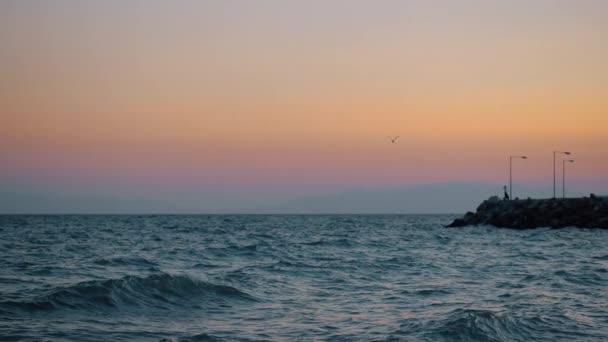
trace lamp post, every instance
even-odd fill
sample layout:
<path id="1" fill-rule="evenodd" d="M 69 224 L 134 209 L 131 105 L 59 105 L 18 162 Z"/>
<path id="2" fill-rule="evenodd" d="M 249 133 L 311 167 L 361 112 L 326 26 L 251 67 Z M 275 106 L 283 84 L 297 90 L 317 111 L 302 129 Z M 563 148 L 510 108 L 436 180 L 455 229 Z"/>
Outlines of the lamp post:
<path id="1" fill-rule="evenodd" d="M 565 198 L 565 182 L 566 172 L 566 168 L 565 166 L 567 162 L 572 163 L 574 163 L 574 160 L 568 159 L 569 160 L 564 160 L 562 161 L 563 167 L 562 174 L 563 178 L 562 193 L 562 197 Z"/>
<path id="2" fill-rule="evenodd" d="M 510 156 L 509 159 L 509 198 L 512 199 L 513 199 L 512 192 L 512 160 L 515 158 L 523 159 L 527 159 L 527 156 Z"/>
<path id="3" fill-rule="evenodd" d="M 553 198 L 556 198 L 556 154 L 561 154 L 568 155 L 572 154 L 570 152 L 554 151 L 553 152 Z"/>

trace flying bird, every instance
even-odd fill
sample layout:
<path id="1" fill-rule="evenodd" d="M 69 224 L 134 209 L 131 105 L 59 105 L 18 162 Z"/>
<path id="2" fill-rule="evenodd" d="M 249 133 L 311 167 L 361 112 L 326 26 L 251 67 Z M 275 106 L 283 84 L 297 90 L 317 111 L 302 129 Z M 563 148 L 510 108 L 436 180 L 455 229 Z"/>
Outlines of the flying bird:
<path id="1" fill-rule="evenodd" d="M 389 138 L 391 142 L 391 143 L 395 143 L 397 141 L 400 136 L 397 136 L 393 137 L 389 136 Z"/>

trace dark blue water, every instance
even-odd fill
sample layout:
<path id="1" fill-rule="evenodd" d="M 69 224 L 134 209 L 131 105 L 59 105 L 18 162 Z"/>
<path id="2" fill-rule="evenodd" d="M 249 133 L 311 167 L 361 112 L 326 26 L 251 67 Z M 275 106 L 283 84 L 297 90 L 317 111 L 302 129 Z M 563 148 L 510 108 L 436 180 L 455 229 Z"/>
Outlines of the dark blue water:
<path id="1" fill-rule="evenodd" d="M 0 216 L 0 341 L 300 341 L 319 340 L 354 341 L 608 341 L 608 230 L 573 229 L 521 231 L 483 227 L 448 229 L 441 227 L 454 217 L 448 216 Z"/>

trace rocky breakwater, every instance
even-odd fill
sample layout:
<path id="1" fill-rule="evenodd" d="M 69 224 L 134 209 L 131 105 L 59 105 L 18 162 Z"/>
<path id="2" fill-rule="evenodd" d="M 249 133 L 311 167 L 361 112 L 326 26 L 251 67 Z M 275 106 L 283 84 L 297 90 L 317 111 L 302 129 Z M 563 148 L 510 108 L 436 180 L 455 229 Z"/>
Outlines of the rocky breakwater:
<path id="1" fill-rule="evenodd" d="M 446 227 L 460 227 L 474 225 L 492 225 L 498 227 L 521 229 L 526 229 L 540 227 L 560 228 L 565 227 L 598 228 L 608 228 L 608 197 L 596 197 L 592 193 L 589 197 L 561 199 L 551 199 L 501 200 L 497 197 L 492 197 L 482 203 L 477 209 L 475 213 L 471 212 L 466 213 L 464 217 L 456 220 Z"/>

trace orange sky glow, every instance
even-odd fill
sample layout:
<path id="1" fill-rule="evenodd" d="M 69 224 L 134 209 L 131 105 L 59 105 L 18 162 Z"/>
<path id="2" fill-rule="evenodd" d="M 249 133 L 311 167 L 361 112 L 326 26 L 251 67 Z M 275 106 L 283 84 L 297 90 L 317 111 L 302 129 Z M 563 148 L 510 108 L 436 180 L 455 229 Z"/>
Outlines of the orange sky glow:
<path id="1" fill-rule="evenodd" d="M 507 176 L 507 155 L 526 154 L 531 159 L 517 165 L 519 180 L 538 184 L 550 182 L 552 149 L 571 149 L 576 160 L 570 176 L 579 179 L 605 178 L 608 173 L 608 7 L 605 1 L 308 1 L 304 2 L 262 1 L 108 1 L 92 2 L 70 1 L 43 2 L 10 0 L 0 3 L 0 173 L 0 181 L 11 182 L 22 177 L 44 183 L 64 179 L 98 180 L 114 184 L 133 181 L 215 185 L 288 184 L 293 185 L 380 186 L 466 180 L 504 183 Z M 402 137 L 391 145 L 389 134 Z"/>

